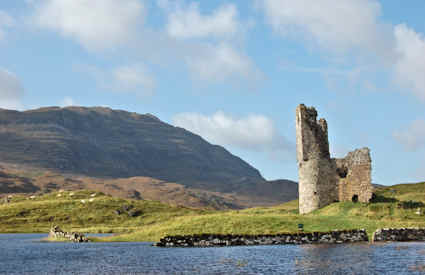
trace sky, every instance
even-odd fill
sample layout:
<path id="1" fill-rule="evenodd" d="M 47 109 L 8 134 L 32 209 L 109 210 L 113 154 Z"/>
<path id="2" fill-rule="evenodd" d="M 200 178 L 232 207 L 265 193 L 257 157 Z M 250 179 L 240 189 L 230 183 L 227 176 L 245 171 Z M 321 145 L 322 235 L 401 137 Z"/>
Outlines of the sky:
<path id="1" fill-rule="evenodd" d="M 266 179 L 298 179 L 295 150 L 295 108 L 300 103 L 315 107 L 328 122 L 331 156 L 342 157 L 350 151 L 367 146 L 372 150 L 372 182 L 387 185 L 425 180 L 425 21 L 423 17 L 425 1 L 421 0 L 296 0 L 242 0 L 238 1 L 210 0 L 206 1 L 180 0 L 4 0 L 0 2 L 0 108 L 25 110 L 48 106 L 103 106 L 140 113 L 150 113 L 167 123 L 184 128 L 198 134 L 211 143 L 221 145 L 257 168 Z"/>

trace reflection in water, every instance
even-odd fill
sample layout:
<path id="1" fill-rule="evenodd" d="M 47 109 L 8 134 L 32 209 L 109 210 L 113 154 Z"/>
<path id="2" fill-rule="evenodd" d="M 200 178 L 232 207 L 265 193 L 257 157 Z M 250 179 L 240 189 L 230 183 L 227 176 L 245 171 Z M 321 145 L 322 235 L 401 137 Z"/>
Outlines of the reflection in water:
<path id="1" fill-rule="evenodd" d="M 229 247 L 219 248 L 162 248 L 152 247 L 150 243 L 87 243 L 83 244 L 63 243 L 45 243 L 38 241 L 46 235 L 34 234 L 0 234 L 0 274 L 108 274 L 263 274 L 421 274 L 425 273 L 425 243 L 405 243 L 323 245 Z"/>
<path id="2" fill-rule="evenodd" d="M 371 260 L 371 255 L 374 249 L 374 247 L 367 244 L 351 244 L 347 245 L 308 245 L 300 246 L 301 255 L 294 260 L 298 270 L 302 270 L 304 272 L 312 271 L 325 273 L 330 270 L 345 270 L 349 272 L 363 273 L 367 273 L 372 263 Z"/>

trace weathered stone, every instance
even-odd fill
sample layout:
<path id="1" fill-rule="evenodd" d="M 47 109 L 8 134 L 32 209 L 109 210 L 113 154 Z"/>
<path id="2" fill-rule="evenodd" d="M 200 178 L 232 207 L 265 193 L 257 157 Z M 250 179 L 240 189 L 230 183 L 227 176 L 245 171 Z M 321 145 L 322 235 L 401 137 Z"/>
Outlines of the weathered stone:
<path id="1" fill-rule="evenodd" d="M 377 242 L 382 241 L 425 241 L 425 228 L 397 228 L 399 229 L 393 228 L 382 228 L 384 229 L 379 229 L 374 232 L 373 237 L 373 241 Z"/>
<path id="2" fill-rule="evenodd" d="M 50 229 L 48 237 L 52 239 L 60 239 L 65 238 L 71 240 L 69 241 L 78 242 L 86 242 L 90 241 L 85 237 L 85 235 L 81 233 L 71 232 L 65 232 L 58 226 L 54 226 Z"/>
<path id="3" fill-rule="evenodd" d="M 207 234 L 187 236 L 167 236 L 161 239 L 155 246 L 162 247 L 207 247 L 220 246 L 265 245 L 288 244 L 304 244 L 327 243 L 334 243 L 332 244 L 351 242 L 368 242 L 368 237 L 366 231 L 362 229 L 360 230 L 350 230 L 326 232 L 302 233 L 289 234 L 267 235 L 213 235 Z"/>
<path id="4" fill-rule="evenodd" d="M 312 107 L 307 107 L 301 103 L 296 110 L 296 133 L 297 155 L 299 174 L 299 213 L 305 214 L 325 206 L 336 201 L 353 201 L 368 202 L 372 196 L 371 171 L 371 163 L 369 148 L 364 148 L 350 152 L 344 159 L 332 159 L 329 152 L 328 131 L 327 121 L 324 119 L 317 120 L 317 111 Z"/>
<path id="5" fill-rule="evenodd" d="M 367 148 L 362 148 L 349 153 L 348 153 L 346 157 L 342 159 L 334 159 L 337 171 L 346 170 L 346 175 L 337 173 L 338 193 L 338 201 L 368 202 L 372 197 L 373 188 L 371 182 L 371 163 L 370 150 Z"/>
<path id="6" fill-rule="evenodd" d="M 309 108 L 304 105 L 298 105 L 296 112 L 296 133 L 297 155 L 299 174 L 299 210 L 301 214 L 308 213 L 314 210 L 318 209 L 331 203 L 337 199 L 336 187 L 336 178 L 334 175 L 334 167 L 329 152 L 329 147 L 327 129 L 327 122 L 323 119 L 317 120 L 317 111 L 313 108 Z"/>

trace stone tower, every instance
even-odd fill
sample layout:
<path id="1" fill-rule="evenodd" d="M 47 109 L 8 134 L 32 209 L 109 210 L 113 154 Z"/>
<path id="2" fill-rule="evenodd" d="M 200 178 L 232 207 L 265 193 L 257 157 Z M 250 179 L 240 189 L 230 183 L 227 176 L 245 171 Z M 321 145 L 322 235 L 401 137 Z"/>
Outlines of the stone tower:
<path id="1" fill-rule="evenodd" d="M 317 112 L 313 107 L 309 108 L 302 104 L 296 108 L 296 134 L 297 156 L 299 175 L 299 210 L 300 214 L 304 214 L 327 205 L 337 200 L 335 169 L 334 164 L 330 157 L 329 149 L 327 123 L 324 119 L 317 120 Z"/>
<path id="2" fill-rule="evenodd" d="M 330 157 L 329 148 L 327 122 L 323 119 L 317 120 L 317 111 L 312 107 L 307 107 L 301 103 L 296 110 L 296 135 L 297 157 L 299 176 L 299 210 L 300 214 L 305 214 L 337 201 L 350 201 L 368 202 L 372 196 L 371 173 L 371 163 L 370 152 L 368 148 L 359 149 L 349 153 L 344 159 L 335 159 Z"/>

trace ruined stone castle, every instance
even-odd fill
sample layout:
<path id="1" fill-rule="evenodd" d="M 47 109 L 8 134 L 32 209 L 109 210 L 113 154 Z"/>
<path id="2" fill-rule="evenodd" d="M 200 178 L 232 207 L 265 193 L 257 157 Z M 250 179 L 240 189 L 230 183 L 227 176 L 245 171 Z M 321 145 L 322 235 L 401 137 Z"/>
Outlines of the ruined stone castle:
<path id="1" fill-rule="evenodd" d="M 371 182 L 371 165 L 370 150 L 367 148 L 358 149 L 352 152 L 348 153 L 346 157 L 341 159 L 331 158 L 329 150 L 328 133 L 327 123 L 325 119 L 317 120 L 317 111 L 312 107 L 307 107 L 301 103 L 296 110 L 296 135 L 297 157 L 299 173 L 299 210 L 300 214 L 305 214 L 325 206 L 334 202 L 341 201 L 367 202 L 371 199 L 373 188 Z"/>

